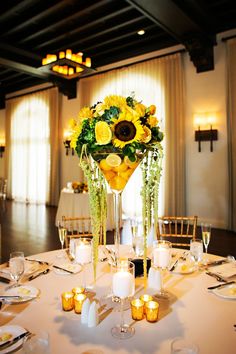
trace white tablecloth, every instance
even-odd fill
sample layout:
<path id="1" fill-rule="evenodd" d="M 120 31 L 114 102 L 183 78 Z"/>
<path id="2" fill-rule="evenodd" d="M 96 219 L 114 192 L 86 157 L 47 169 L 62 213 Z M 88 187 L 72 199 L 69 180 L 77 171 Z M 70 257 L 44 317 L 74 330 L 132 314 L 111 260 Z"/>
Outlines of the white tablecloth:
<path id="1" fill-rule="evenodd" d="M 86 217 L 90 216 L 89 207 L 89 193 L 72 193 L 66 192 L 62 190 L 60 196 L 56 217 L 56 222 L 62 219 L 62 216 L 77 217 Z M 111 193 L 107 195 L 107 230 L 113 230 L 115 227 L 114 217 L 113 202 L 113 197 Z"/>
<path id="2" fill-rule="evenodd" d="M 140 354 L 170 354 L 171 341 L 177 336 L 186 337 L 198 344 L 201 354 L 234 354 L 236 346 L 236 333 L 232 325 L 236 323 L 236 301 L 221 298 L 208 291 L 206 287 L 218 283 L 215 279 L 202 272 L 183 275 L 170 273 L 167 278 L 165 283 L 167 290 L 174 296 L 169 304 L 166 300 L 160 300 L 160 313 L 158 323 L 148 323 L 145 319 L 134 323 L 129 310 L 125 311 L 125 321 L 134 325 L 135 334 L 132 338 L 125 340 L 114 339 L 111 335 L 111 328 L 120 321 L 120 312 L 109 312 L 96 328 L 90 328 L 80 323 L 80 316 L 72 312 L 62 312 L 60 295 L 64 291 L 70 291 L 73 287 L 81 285 L 83 277 L 82 273 L 74 275 L 59 275 L 53 271 L 28 283 L 30 285 L 38 288 L 41 292 L 39 299 L 20 305 L 5 305 L 0 312 L 0 325 L 19 325 L 28 329 L 34 333 L 38 333 L 42 330 L 48 331 L 50 337 L 52 354 Z M 109 272 L 110 268 L 107 263 L 99 263 L 97 268 L 98 274 L 95 289 L 97 299 L 109 292 L 111 276 Z M 52 262 L 56 260 L 56 251 L 35 256 L 35 258 Z M 92 265 L 86 265 L 87 283 L 93 283 Z M 139 297 L 146 290 L 141 290 L 135 296 Z M 6 285 L 0 282 L 1 293 Z M 140 287 L 141 279 L 139 279 L 136 290 Z M 126 246 L 125 251 L 129 253 Z"/>

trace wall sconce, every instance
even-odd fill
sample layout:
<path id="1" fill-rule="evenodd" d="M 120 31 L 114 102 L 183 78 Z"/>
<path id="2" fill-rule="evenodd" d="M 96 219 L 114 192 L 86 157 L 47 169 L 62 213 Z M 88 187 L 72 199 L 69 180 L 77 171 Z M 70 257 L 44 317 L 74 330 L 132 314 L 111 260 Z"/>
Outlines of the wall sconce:
<path id="1" fill-rule="evenodd" d="M 72 132 L 69 130 L 65 130 L 64 133 L 64 138 L 63 142 L 66 150 L 66 155 L 68 156 L 71 149 L 71 154 L 74 155 L 74 149 L 70 147 L 71 142 L 71 138 Z"/>
<path id="2" fill-rule="evenodd" d="M 4 157 L 3 156 L 3 154 L 5 150 L 5 146 L 4 145 L 0 145 L 0 158 Z"/>
<path id="3" fill-rule="evenodd" d="M 199 114 L 195 114 L 195 122 L 198 126 L 198 130 L 195 131 L 195 139 L 198 143 L 198 152 L 201 152 L 201 142 L 208 141 L 210 141 L 210 151 L 213 152 L 213 141 L 219 140 L 218 139 L 218 130 L 216 129 L 212 129 L 212 124 L 215 123 L 216 119 L 215 118 L 215 114 L 209 113 L 203 113 Z M 210 129 L 205 130 L 207 129 L 201 130 L 200 127 L 201 125 L 206 126 L 206 125 L 210 125 Z"/>

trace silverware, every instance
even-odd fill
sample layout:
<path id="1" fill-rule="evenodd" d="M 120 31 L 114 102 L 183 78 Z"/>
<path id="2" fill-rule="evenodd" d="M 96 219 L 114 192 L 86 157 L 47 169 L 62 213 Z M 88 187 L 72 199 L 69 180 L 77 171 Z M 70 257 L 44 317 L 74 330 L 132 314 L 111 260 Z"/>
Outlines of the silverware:
<path id="1" fill-rule="evenodd" d="M 187 253 L 187 251 L 183 252 L 183 253 L 174 263 L 169 270 L 170 271 L 172 271 L 176 268 L 179 261 L 180 260 L 186 260 L 186 256 L 185 256 Z"/>
<path id="2" fill-rule="evenodd" d="M 21 297 L 18 295 L 0 295 L 0 299 L 2 300 L 9 299 L 13 299 L 11 298 L 15 299 L 19 299 Z"/>
<path id="3" fill-rule="evenodd" d="M 23 333 L 8 341 L 2 344 L 0 344 L 0 349 L 4 349 L 9 347 L 10 346 L 11 346 L 20 340 L 31 334 L 29 331 L 27 331 Z"/>
<path id="4" fill-rule="evenodd" d="M 71 274 L 74 274 L 74 272 L 69 270 L 62 267 L 61 267 L 54 265 L 52 266 L 57 269 L 62 270 Z"/>
<path id="5" fill-rule="evenodd" d="M 36 262 L 42 265 L 49 265 L 49 263 L 45 261 L 42 261 L 34 259 L 25 258 L 25 260 L 33 262 Z"/>
<path id="6" fill-rule="evenodd" d="M 0 282 L 3 282 L 8 284 L 8 282 L 9 284 L 11 280 L 7 278 L 0 276 Z"/>
<path id="7" fill-rule="evenodd" d="M 222 288 L 227 286 L 231 284 L 233 284 L 236 282 L 234 281 L 229 281 L 231 282 L 227 282 L 223 284 L 215 285 L 217 286 L 213 286 L 206 288 L 209 290 L 217 289 L 218 288 Z"/>
<path id="8" fill-rule="evenodd" d="M 223 260 L 213 261 L 208 263 L 207 266 L 208 267 L 210 267 L 220 265 L 228 262 L 228 259 L 221 259 Z"/>
<path id="9" fill-rule="evenodd" d="M 48 268 L 47 269 L 34 275 L 31 275 L 28 279 L 28 281 L 30 281 L 36 278 L 41 275 L 46 274 L 51 270 Z"/>
<path id="10" fill-rule="evenodd" d="M 227 280 L 226 280 L 222 277 L 219 275 L 212 272 L 208 272 L 210 271 L 206 272 L 206 274 L 213 277 L 217 280 L 221 282 L 227 282 Z"/>

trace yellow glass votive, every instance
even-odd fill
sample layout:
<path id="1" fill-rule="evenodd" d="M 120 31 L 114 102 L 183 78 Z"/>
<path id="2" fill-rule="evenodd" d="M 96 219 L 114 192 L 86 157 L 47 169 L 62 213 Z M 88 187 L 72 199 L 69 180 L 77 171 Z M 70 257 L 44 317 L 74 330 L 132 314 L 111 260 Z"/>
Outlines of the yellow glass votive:
<path id="1" fill-rule="evenodd" d="M 146 318 L 148 322 L 156 322 L 158 319 L 159 307 L 159 303 L 155 301 L 150 301 L 145 304 Z"/>
<path id="2" fill-rule="evenodd" d="M 74 287 L 72 290 L 72 292 L 74 295 L 79 294 L 81 294 L 85 292 L 85 288 L 83 287 Z"/>
<path id="3" fill-rule="evenodd" d="M 74 294 L 71 292 L 65 292 L 61 294 L 62 302 L 62 307 L 64 311 L 71 311 L 74 307 Z"/>
<path id="4" fill-rule="evenodd" d="M 82 305 L 85 299 L 86 299 L 86 295 L 81 293 L 80 294 L 76 294 L 74 297 L 74 309 L 77 314 L 80 314 L 82 309 Z"/>
<path id="5" fill-rule="evenodd" d="M 141 299 L 144 303 L 144 315 L 146 312 L 146 303 L 153 300 L 153 297 L 152 296 L 147 294 L 144 294 L 140 296 L 140 301 Z"/>
<path id="6" fill-rule="evenodd" d="M 143 301 L 139 299 L 135 299 L 131 301 L 131 311 L 132 319 L 137 320 L 142 320 L 144 315 L 144 301 Z"/>

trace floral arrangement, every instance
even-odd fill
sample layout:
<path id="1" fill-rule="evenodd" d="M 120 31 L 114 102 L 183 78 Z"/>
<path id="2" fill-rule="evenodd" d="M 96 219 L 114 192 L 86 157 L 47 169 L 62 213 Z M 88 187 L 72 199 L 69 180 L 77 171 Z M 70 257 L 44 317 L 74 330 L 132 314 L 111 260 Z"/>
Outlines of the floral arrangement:
<path id="1" fill-rule="evenodd" d="M 106 231 L 105 227 L 106 221 L 106 187 L 105 178 L 113 190 L 121 192 L 140 161 L 142 166 L 143 185 L 141 194 L 143 199 L 144 256 L 144 274 L 146 277 L 147 237 L 152 221 L 156 226 L 158 203 L 158 191 L 161 171 L 162 149 L 161 142 L 163 139 L 163 134 L 159 126 L 159 122 L 155 114 L 157 108 L 153 105 L 147 107 L 141 102 L 136 100 L 133 96 L 125 97 L 116 95 L 106 96 L 103 102 L 99 102 L 91 107 L 85 107 L 81 109 L 78 115 L 78 119 L 72 121 L 73 131 L 71 139 L 71 146 L 77 153 L 80 158 L 80 165 L 84 172 L 88 182 L 90 205 L 94 238 L 94 266 L 96 269 L 98 247 L 101 232 L 103 232 L 104 244 L 106 241 Z M 109 156 L 104 159 L 104 155 L 109 151 Z M 143 155 L 141 160 L 138 155 Z"/>
<path id="2" fill-rule="evenodd" d="M 78 182 L 74 181 L 73 183 L 72 181 L 72 189 L 73 189 L 75 193 L 84 193 L 88 192 L 88 187 L 87 183 L 82 182 Z"/>

